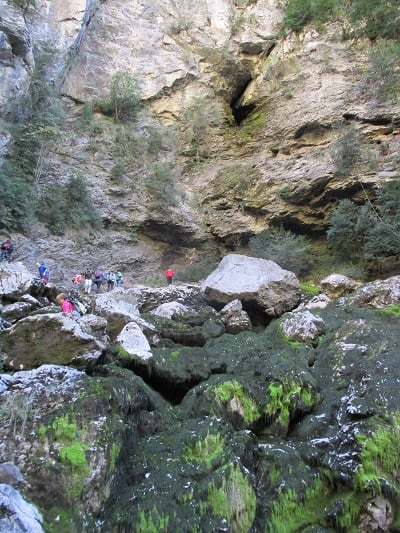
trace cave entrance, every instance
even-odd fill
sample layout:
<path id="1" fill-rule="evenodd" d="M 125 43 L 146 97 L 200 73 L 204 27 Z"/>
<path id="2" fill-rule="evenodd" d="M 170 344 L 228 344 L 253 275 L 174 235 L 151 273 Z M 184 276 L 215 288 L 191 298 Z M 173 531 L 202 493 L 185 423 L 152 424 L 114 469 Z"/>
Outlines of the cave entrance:
<path id="1" fill-rule="evenodd" d="M 231 100 L 230 105 L 232 112 L 234 118 L 237 125 L 240 125 L 242 121 L 248 117 L 251 112 L 255 109 L 255 104 L 241 105 L 242 98 L 245 92 L 252 80 L 252 77 L 246 77 L 245 81 L 236 89 Z"/>
<path id="2" fill-rule="evenodd" d="M 254 104 L 250 104 L 250 105 L 234 107 L 231 106 L 233 115 L 236 123 L 238 125 L 240 125 L 242 121 L 248 117 L 251 112 L 255 109 L 255 105 Z"/>

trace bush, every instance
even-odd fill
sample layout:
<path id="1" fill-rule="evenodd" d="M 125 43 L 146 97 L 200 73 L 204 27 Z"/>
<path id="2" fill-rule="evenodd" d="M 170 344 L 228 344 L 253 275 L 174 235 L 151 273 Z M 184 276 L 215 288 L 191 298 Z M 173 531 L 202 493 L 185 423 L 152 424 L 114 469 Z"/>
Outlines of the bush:
<path id="1" fill-rule="evenodd" d="M 98 100 L 93 104 L 98 110 L 106 115 L 113 116 L 116 121 L 132 121 L 136 119 L 141 106 L 141 92 L 139 84 L 136 78 L 127 72 L 116 72 L 112 77 L 109 98 L 105 100 Z"/>
<path id="2" fill-rule="evenodd" d="M 174 207 L 178 205 L 177 191 L 174 180 L 172 168 L 168 165 L 164 164 L 155 164 L 152 169 L 148 174 L 145 184 L 145 189 L 151 200 L 149 207 L 150 211 L 158 211 L 162 213 L 167 213 L 171 207 Z"/>
<path id="3" fill-rule="evenodd" d="M 354 124 L 350 124 L 346 130 L 342 129 L 344 132 L 335 142 L 331 151 L 331 156 L 335 169 L 335 174 L 342 177 L 351 173 L 358 162 L 362 161 L 362 145 L 363 141 L 360 133 L 355 128 Z"/>
<path id="4" fill-rule="evenodd" d="M 351 260 L 367 262 L 392 256 L 400 255 L 400 178 L 385 183 L 378 191 L 374 205 L 367 197 L 364 206 L 359 206 L 349 200 L 342 200 L 335 211 L 331 214 L 327 236 L 328 241 L 337 256 Z"/>
<path id="5" fill-rule="evenodd" d="M 398 39 L 400 36 L 400 25 L 398 0 L 354 0 L 349 3 L 348 14 L 350 21 L 356 28 L 356 34 L 367 37 L 371 39 L 376 39 L 379 37 L 390 39 Z"/>
<path id="6" fill-rule="evenodd" d="M 381 41 L 374 46 L 369 56 L 369 64 L 359 84 L 360 92 L 370 98 L 374 98 L 379 102 L 389 99 L 393 101 L 397 100 L 400 87 L 400 74 L 397 68 L 400 60 L 400 43 L 389 41 Z"/>
<path id="7" fill-rule="evenodd" d="M 249 246 L 251 255 L 270 260 L 275 262 L 283 268 L 291 271 L 299 276 L 303 276 L 311 271 L 313 264 L 313 260 L 311 255 L 312 249 L 311 244 L 305 236 L 301 235 L 297 235 L 281 227 L 263 231 L 250 239 Z"/>

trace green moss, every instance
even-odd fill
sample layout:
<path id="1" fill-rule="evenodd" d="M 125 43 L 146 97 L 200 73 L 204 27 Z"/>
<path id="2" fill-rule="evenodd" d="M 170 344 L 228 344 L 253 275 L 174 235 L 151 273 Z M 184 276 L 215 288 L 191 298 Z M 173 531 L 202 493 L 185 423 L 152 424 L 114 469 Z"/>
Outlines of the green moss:
<path id="1" fill-rule="evenodd" d="M 44 524 L 46 533 L 70 533 L 77 530 L 76 529 L 73 518 L 69 512 L 59 507 L 54 507 L 45 513 L 45 522 Z"/>
<path id="2" fill-rule="evenodd" d="M 304 496 L 300 497 L 295 490 L 289 488 L 285 491 L 279 494 L 272 507 L 271 520 L 267 525 L 266 530 L 269 533 L 289 533 L 299 531 L 307 525 L 318 522 L 323 516 L 323 512 L 328 500 L 325 494 L 324 486 L 318 477 L 313 488 L 307 488 Z"/>
<path id="3" fill-rule="evenodd" d="M 53 421 L 52 426 L 54 430 L 56 440 L 60 441 L 65 440 L 70 440 L 74 439 L 76 435 L 78 430 L 77 426 L 76 421 L 69 422 L 69 415 L 65 413 L 65 415 L 57 418 Z"/>
<path id="4" fill-rule="evenodd" d="M 308 297 L 312 297 L 320 293 L 320 287 L 312 282 L 310 281 L 301 281 L 300 284 L 301 289 L 303 293 L 304 294 Z"/>
<path id="5" fill-rule="evenodd" d="M 234 533 L 244 533 L 250 531 L 253 522 L 255 517 L 256 505 L 256 495 L 251 485 L 248 480 L 243 474 L 239 466 L 231 466 L 228 477 L 223 479 L 221 487 L 217 488 L 214 483 L 208 484 L 208 493 L 206 507 L 211 510 L 214 515 L 225 518 L 230 524 L 230 530 Z"/>
<path id="6" fill-rule="evenodd" d="M 400 316 L 400 304 L 396 304 L 388 306 L 384 309 L 383 309 L 378 310 L 382 313 L 399 318 Z"/>
<path id="7" fill-rule="evenodd" d="M 144 511 L 140 510 L 138 515 L 139 521 L 135 529 L 135 533 L 160 533 L 168 531 L 168 527 L 169 517 L 164 515 L 160 516 L 155 506 L 153 509 L 147 513 Z"/>
<path id="8" fill-rule="evenodd" d="M 354 485 L 356 489 L 361 492 L 370 492 L 378 495 L 381 491 L 381 485 L 383 478 L 390 484 L 399 501 L 399 493 L 395 476 L 400 467 L 400 457 L 399 453 L 400 445 L 400 413 L 396 413 L 390 426 L 381 424 L 374 428 L 370 435 L 361 434 L 357 435 L 357 439 L 361 446 L 360 456 L 361 466 L 357 469 L 354 479 Z"/>
<path id="9" fill-rule="evenodd" d="M 211 434 L 208 432 L 205 438 L 188 445 L 184 453 L 184 459 L 189 462 L 198 461 L 204 462 L 208 468 L 210 467 L 215 459 L 223 453 L 224 445 L 224 440 L 219 433 Z"/>
<path id="10" fill-rule="evenodd" d="M 240 406 L 243 413 L 243 418 L 246 423 L 250 424 L 260 418 L 260 412 L 254 400 L 248 395 L 247 395 L 242 386 L 238 381 L 234 380 L 235 381 L 226 381 L 214 389 L 216 401 L 220 404 L 225 404 L 229 403 L 233 400 L 235 400 L 236 404 Z"/>
<path id="11" fill-rule="evenodd" d="M 265 414 L 272 418 L 277 419 L 278 423 L 284 427 L 288 426 L 290 419 L 290 414 L 300 401 L 307 407 L 310 408 L 320 401 L 320 395 L 314 392 L 310 385 L 305 385 L 295 380 L 284 379 L 281 383 L 271 383 L 269 386 L 269 392 L 270 398 L 268 403 L 264 410 Z"/>
<path id="12" fill-rule="evenodd" d="M 113 442 L 110 452 L 110 459 L 109 466 L 110 472 L 113 472 L 116 462 L 117 459 L 121 450 L 121 444 L 122 443 L 118 442 L 119 443 Z"/>
<path id="13" fill-rule="evenodd" d="M 71 466 L 73 470 L 79 470 L 83 469 L 87 466 L 86 453 L 87 447 L 80 442 L 74 442 L 60 450 L 60 456 L 62 460 L 68 462 Z"/>

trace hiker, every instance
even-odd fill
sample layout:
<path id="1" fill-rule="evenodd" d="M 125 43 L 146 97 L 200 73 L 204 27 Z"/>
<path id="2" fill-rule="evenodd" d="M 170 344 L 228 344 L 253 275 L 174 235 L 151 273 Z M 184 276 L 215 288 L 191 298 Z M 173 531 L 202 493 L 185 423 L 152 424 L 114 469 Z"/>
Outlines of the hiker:
<path id="1" fill-rule="evenodd" d="M 119 270 L 116 274 L 116 286 L 119 287 L 121 286 L 123 282 L 122 279 L 122 274 Z"/>
<path id="2" fill-rule="evenodd" d="M 174 270 L 170 267 L 165 271 L 165 275 L 166 279 L 168 285 L 172 284 L 175 274 Z"/>
<path id="3" fill-rule="evenodd" d="M 102 283 L 104 279 L 104 277 L 103 273 L 100 269 L 96 269 L 95 273 L 94 271 L 93 282 L 96 286 L 96 293 L 98 294 L 100 291 Z"/>
<path id="4" fill-rule="evenodd" d="M 80 273 L 75 275 L 72 281 L 74 285 L 78 290 L 80 285 L 81 284 L 82 278 L 82 273 L 81 275 Z"/>
<path id="5" fill-rule="evenodd" d="M 116 281 L 116 276 L 114 272 L 113 271 L 109 271 L 106 275 L 107 285 L 107 290 L 110 291 L 114 288 L 114 285 Z"/>
<path id="6" fill-rule="evenodd" d="M 61 293 L 56 296 L 56 300 L 59 304 L 61 307 L 61 312 L 66 313 L 71 313 L 75 312 L 75 308 L 72 302 L 70 301 L 65 293 Z"/>
<path id="7" fill-rule="evenodd" d="M 84 274 L 84 292 L 87 294 L 91 294 L 92 282 L 94 275 L 93 271 L 89 268 L 87 268 Z"/>
<path id="8" fill-rule="evenodd" d="M 48 283 L 49 279 L 49 270 L 47 266 L 44 262 L 39 263 L 35 263 L 38 268 L 39 276 L 43 283 L 46 284 Z"/>
<path id="9" fill-rule="evenodd" d="M 1 261 L 11 261 L 11 256 L 14 248 L 14 244 L 13 244 L 10 236 L 8 236 L 1 246 Z"/>

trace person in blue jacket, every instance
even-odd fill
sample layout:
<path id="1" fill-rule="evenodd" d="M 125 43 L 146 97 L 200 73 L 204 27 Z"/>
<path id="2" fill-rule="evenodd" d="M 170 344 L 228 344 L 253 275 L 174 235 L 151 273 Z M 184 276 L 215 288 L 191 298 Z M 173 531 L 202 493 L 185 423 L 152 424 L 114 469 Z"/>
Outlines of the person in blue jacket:
<path id="1" fill-rule="evenodd" d="M 44 284 L 47 284 L 49 280 L 49 269 L 47 265 L 43 262 L 39 263 L 41 264 L 37 263 L 39 275 L 40 279 L 42 280 Z"/>

